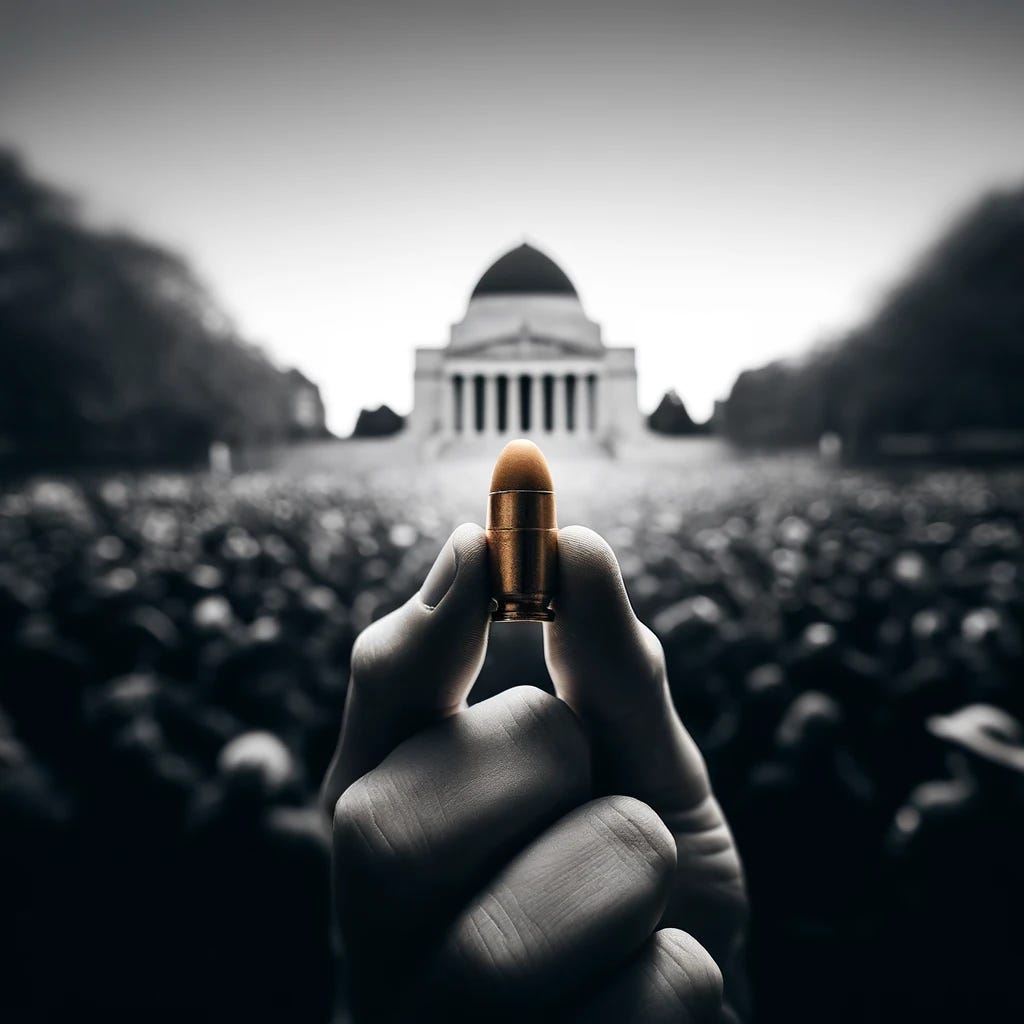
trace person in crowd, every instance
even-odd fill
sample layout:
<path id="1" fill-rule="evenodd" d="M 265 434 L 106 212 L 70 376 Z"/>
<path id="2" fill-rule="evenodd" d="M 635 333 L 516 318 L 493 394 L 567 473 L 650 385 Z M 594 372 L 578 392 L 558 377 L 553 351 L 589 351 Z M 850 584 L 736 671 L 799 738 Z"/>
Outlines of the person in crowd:
<path id="1" fill-rule="evenodd" d="M 105 1020 L 179 1018 L 209 995 L 227 1018 L 283 1005 L 290 971 L 308 992 L 287 1003 L 289 1020 L 327 1021 L 332 983 L 344 1005 L 353 952 L 337 957 L 326 925 L 328 832 L 314 810 L 317 789 L 338 735 L 357 635 L 416 595 L 450 527 L 479 504 L 479 488 L 448 492 L 394 476 L 291 480 L 255 475 L 224 479 L 149 474 L 74 482 L 40 478 L 7 486 L 0 498 L 0 923 L 0 1015 L 6 1020 L 49 1020 L 88 1012 Z M 918 472 L 899 479 L 881 473 L 754 459 L 723 466 L 709 479 L 618 470 L 597 499 L 567 485 L 562 505 L 610 539 L 636 616 L 651 625 L 664 651 L 672 704 L 700 750 L 747 873 L 751 908 L 748 952 L 751 1020 L 957 1021 L 1018 1004 L 1022 912 L 1019 728 L 1024 706 L 1024 477 L 1019 470 Z M 494 630 L 470 710 L 521 682 L 555 691 L 540 644 L 510 627 Z M 590 785 L 599 798 L 613 789 L 595 770 Z M 246 958 L 280 967 L 246 974 Z M 396 925 L 393 939 L 414 945 L 414 937 Z"/>

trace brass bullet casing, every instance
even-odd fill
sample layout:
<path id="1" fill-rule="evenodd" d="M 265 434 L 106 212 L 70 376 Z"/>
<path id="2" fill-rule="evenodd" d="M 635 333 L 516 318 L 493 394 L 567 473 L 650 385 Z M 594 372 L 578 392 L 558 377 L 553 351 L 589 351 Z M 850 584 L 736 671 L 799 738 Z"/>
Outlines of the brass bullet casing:
<path id="1" fill-rule="evenodd" d="M 527 439 L 509 442 L 498 458 L 492 477 L 486 520 L 486 532 L 490 557 L 492 589 L 492 621 L 553 621 L 554 613 L 550 606 L 556 590 L 557 576 L 558 536 L 554 490 L 549 468 L 539 448 Z"/>

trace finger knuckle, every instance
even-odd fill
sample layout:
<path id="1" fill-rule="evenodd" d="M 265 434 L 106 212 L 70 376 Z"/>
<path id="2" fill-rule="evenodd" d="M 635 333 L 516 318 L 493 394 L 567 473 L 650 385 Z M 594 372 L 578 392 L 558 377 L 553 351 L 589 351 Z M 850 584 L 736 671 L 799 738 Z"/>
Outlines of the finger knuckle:
<path id="1" fill-rule="evenodd" d="M 371 674 L 377 659 L 375 652 L 377 646 L 374 639 L 380 628 L 378 620 L 362 630 L 355 639 L 351 652 L 350 659 L 351 673 L 354 684 L 364 682 Z"/>
<path id="2" fill-rule="evenodd" d="M 372 772 L 351 785 L 336 802 L 333 823 L 335 860 L 342 873 L 350 877 L 372 877 L 379 880 L 400 876 L 406 868 L 411 854 L 407 840 L 408 830 L 402 828 L 394 810 L 402 804 L 389 790 L 390 784 L 387 776 Z"/>
<path id="3" fill-rule="evenodd" d="M 638 621 L 639 631 L 642 646 L 648 661 L 659 681 L 663 680 L 667 676 L 664 648 L 658 636 L 645 624 Z"/>
<path id="4" fill-rule="evenodd" d="M 589 761 L 588 745 L 580 722 L 570 708 L 561 700 L 533 686 L 519 686 L 506 691 L 503 697 L 503 710 L 509 720 L 505 731 L 522 744 L 538 744 L 556 765 L 577 765 Z"/>
<path id="5" fill-rule="evenodd" d="M 398 631 L 399 621 L 397 617 L 402 609 L 398 609 L 369 624 L 355 639 L 350 657 L 350 685 L 365 700 L 372 703 L 394 697 L 392 680 L 405 678 L 412 666 L 406 663 L 408 659 L 406 646 L 394 643 L 394 637 Z"/>
<path id="6" fill-rule="evenodd" d="M 521 919 L 514 901 L 510 904 L 493 894 L 489 894 L 461 920 L 452 937 L 449 952 L 449 976 L 458 979 L 458 987 L 465 991 L 513 998 L 531 978 L 530 966 L 534 959 L 532 949 L 536 944 L 536 937 L 530 938 L 529 923 Z"/>
<path id="7" fill-rule="evenodd" d="M 615 846 L 616 852 L 624 864 L 631 866 L 636 875 L 664 883 L 672 877 L 676 869 L 677 853 L 673 837 L 656 812 L 646 804 L 633 798 L 624 796 L 610 796 L 594 802 L 591 806 L 592 821 L 608 842 Z"/>
<path id="8" fill-rule="evenodd" d="M 651 971 L 655 984 L 664 996 L 678 1003 L 681 1010 L 685 1012 L 684 1020 L 698 1024 L 707 1021 L 717 1021 L 720 1017 L 723 998 L 723 978 L 717 963 L 698 941 L 687 933 L 677 929 L 662 929 L 655 934 L 652 946 Z"/>

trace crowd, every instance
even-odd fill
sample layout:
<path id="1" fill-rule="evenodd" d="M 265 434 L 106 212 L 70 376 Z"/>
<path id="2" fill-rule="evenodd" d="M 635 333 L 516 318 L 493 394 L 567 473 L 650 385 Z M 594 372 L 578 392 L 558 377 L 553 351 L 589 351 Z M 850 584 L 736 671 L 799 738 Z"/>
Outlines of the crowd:
<path id="1" fill-rule="evenodd" d="M 327 1021 L 344 987 L 344 968 L 331 938 L 327 840 L 313 798 L 336 737 L 354 635 L 414 591 L 453 524 L 482 514 L 487 470 L 459 490 L 418 476 L 280 477 L 142 476 L 83 481 L 36 480 L 5 490 L 0 504 L 0 1018 L 49 1020 L 85 1006 L 111 1019 L 176 1019 L 186 1007 L 206 1006 L 212 1019 Z M 623 469 L 616 482 L 566 481 L 564 508 L 605 535 L 619 555 L 634 605 L 664 643 L 676 703 L 704 751 L 748 870 L 753 914 L 748 953 L 758 1018 L 769 1022 L 1024 1019 L 1024 737 L 1024 471 L 919 471 L 902 477 L 824 467 L 808 460 L 747 460 L 693 476 Z M 542 681 L 539 654 L 514 645 L 496 628 L 481 693 L 511 682 Z"/>

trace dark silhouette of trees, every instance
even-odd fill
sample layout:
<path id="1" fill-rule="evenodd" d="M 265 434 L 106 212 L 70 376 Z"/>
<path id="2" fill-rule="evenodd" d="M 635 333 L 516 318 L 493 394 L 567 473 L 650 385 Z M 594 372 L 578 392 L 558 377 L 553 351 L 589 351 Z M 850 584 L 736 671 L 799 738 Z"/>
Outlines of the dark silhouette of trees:
<path id="1" fill-rule="evenodd" d="M 72 200 L 31 177 L 13 154 L 0 150 L 0 454 L 72 460 L 81 457 L 191 458 L 215 438 L 238 444 L 278 441 L 293 433 L 295 382 L 271 363 L 258 348 L 241 340 L 180 256 L 125 232 L 96 230 L 81 223 Z"/>
<path id="2" fill-rule="evenodd" d="M 704 432 L 704 427 L 695 423 L 690 416 L 681 397 L 673 388 L 665 393 L 656 409 L 648 418 L 648 425 L 653 432 L 675 436 L 691 435 Z"/>
<path id="3" fill-rule="evenodd" d="M 361 409 L 351 436 L 355 438 L 362 437 L 380 437 L 394 435 L 403 429 L 405 419 L 386 405 L 382 405 L 374 409 Z"/>
<path id="4" fill-rule="evenodd" d="M 814 442 L 824 431 L 836 431 L 854 451 L 870 450 L 885 434 L 919 433 L 941 438 L 962 430 L 1024 430 L 1024 210 L 1024 187 L 988 195 L 952 227 L 883 303 L 872 320 L 843 339 L 817 349 L 802 361 L 773 363 L 741 374 L 735 383 L 723 416 L 725 433 L 740 444 L 767 445 Z"/>

